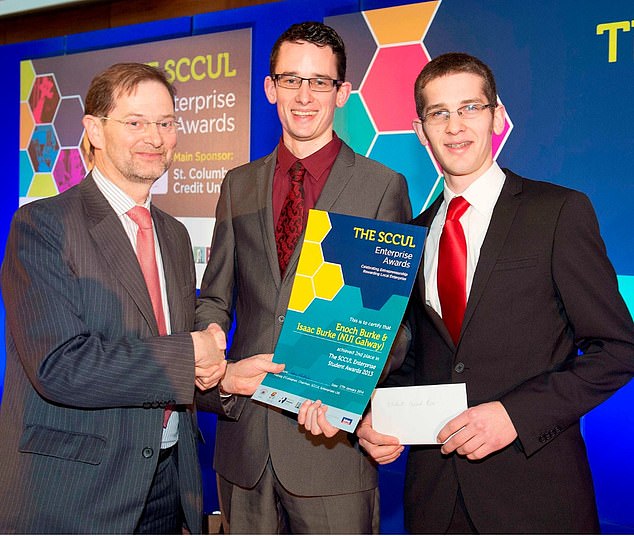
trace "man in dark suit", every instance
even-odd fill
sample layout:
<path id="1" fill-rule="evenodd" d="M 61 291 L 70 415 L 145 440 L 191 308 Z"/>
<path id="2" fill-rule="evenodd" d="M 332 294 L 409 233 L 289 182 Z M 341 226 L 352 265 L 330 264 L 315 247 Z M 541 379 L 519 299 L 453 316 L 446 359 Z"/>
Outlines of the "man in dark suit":
<path id="1" fill-rule="evenodd" d="M 144 64 L 116 64 L 94 78 L 86 96 L 84 124 L 94 158 L 94 168 L 81 183 L 58 196 L 28 204 L 17 211 L 10 231 L 2 272 L 2 288 L 6 310 L 7 365 L 4 396 L 0 410 L 0 533 L 180 533 L 185 526 L 191 533 L 201 533 L 202 509 L 200 473 L 197 456 L 198 430 L 193 405 L 195 383 L 201 390 L 215 385 L 224 372 L 223 334 L 217 326 L 193 334 L 195 307 L 195 276 L 190 242 L 184 225 L 151 204 L 150 187 L 170 166 L 176 141 L 173 89 L 161 72 Z M 148 217 L 138 225 L 133 216 L 139 209 Z"/>
<path id="2" fill-rule="evenodd" d="M 585 195 L 561 186 L 529 180 L 501 168 L 492 159 L 492 134 L 502 132 L 505 111 L 499 103 L 491 70 L 476 58 L 457 52 L 436 57 L 421 71 L 414 88 L 419 120 L 413 125 L 422 143 L 428 146 L 444 170 L 444 193 L 412 223 L 429 227 L 423 264 L 411 303 L 413 346 L 402 370 L 388 380 L 399 386 L 466 382 L 469 408 L 442 427 L 437 439 L 442 446 L 411 446 L 406 473 L 405 510 L 406 528 L 413 533 L 589 533 L 599 531 L 591 474 L 580 429 L 580 418 L 628 382 L 634 372 L 634 328 L 605 249 L 592 206 Z M 374 432 L 369 414 L 357 430 L 361 445 L 380 463 L 390 463 L 403 451 L 396 438 Z M 465 200 L 463 215 L 450 215 Z M 455 238 L 458 224 L 463 239 Z"/>
<path id="3" fill-rule="evenodd" d="M 345 47 L 335 31 L 320 23 L 304 23 L 291 26 L 277 41 L 271 54 L 270 73 L 264 84 L 268 101 L 276 105 L 283 132 L 278 146 L 270 155 L 227 173 L 218 205 L 211 257 L 204 276 L 196 316 L 202 326 L 215 321 L 228 331 L 235 311 L 236 329 L 230 351 L 230 362 L 220 385 L 200 398 L 198 404 L 219 413 L 214 465 L 219 477 L 219 486 L 226 531 L 256 533 L 300 532 L 305 533 L 369 533 L 378 531 L 378 499 L 376 466 L 360 450 L 354 436 L 342 432 L 329 439 L 312 437 L 297 421 L 296 416 L 256 402 L 244 396 L 226 396 L 223 392 L 253 393 L 258 382 L 246 380 L 257 370 L 258 358 L 245 358 L 257 352 L 272 352 L 282 328 L 298 260 L 300 248 L 288 242 L 294 216 L 286 209 L 297 180 L 301 183 L 300 230 L 311 208 L 399 222 L 407 221 L 412 213 L 403 176 L 355 153 L 332 132 L 335 108 L 344 106 L 352 87 L 345 79 Z M 303 179 L 297 179 L 295 169 L 299 169 Z"/>

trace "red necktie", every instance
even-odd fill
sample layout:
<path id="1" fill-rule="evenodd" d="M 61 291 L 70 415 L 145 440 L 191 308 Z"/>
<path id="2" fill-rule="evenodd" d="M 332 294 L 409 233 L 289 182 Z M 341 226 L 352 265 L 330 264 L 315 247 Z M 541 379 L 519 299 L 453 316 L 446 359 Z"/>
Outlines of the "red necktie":
<path id="1" fill-rule="evenodd" d="M 459 220 L 468 208 L 470 204 L 462 197 L 456 197 L 451 200 L 448 208 L 445 222 L 439 244 L 437 283 L 443 320 L 453 340 L 457 344 L 460 333 L 466 305 L 466 262 L 467 258 L 466 241 L 463 228 Z"/>
<path id="2" fill-rule="evenodd" d="M 297 161 L 290 169 L 291 183 L 291 188 L 287 196 L 283 205 L 275 231 L 279 265 L 281 275 L 283 276 L 291 256 L 294 250 L 298 240 L 303 230 L 305 206 L 303 184 L 305 169 L 301 162 Z"/>
<path id="3" fill-rule="evenodd" d="M 159 276 L 155 252 L 154 236 L 150 211 L 146 208 L 141 206 L 135 206 L 126 213 L 138 225 L 137 236 L 137 256 L 146 284 L 149 293 L 160 336 L 167 335 L 167 331 L 163 307 Z M 163 427 L 166 427 L 172 408 L 165 408 Z"/>

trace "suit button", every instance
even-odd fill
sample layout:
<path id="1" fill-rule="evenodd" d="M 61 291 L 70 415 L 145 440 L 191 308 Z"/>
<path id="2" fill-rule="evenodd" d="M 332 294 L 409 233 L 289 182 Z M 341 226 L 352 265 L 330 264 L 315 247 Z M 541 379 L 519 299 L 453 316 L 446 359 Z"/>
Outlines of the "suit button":
<path id="1" fill-rule="evenodd" d="M 151 403 L 149 402 L 144 402 L 142 407 L 144 408 L 142 409 L 151 409 Z"/>
<path id="2" fill-rule="evenodd" d="M 285 316 L 283 315 L 279 315 L 277 319 L 278 321 L 278 323 L 283 324 L 284 320 L 285 320 Z"/>
<path id="3" fill-rule="evenodd" d="M 151 407 L 154 409 L 156 409 L 160 407 L 160 403 L 158 401 L 154 401 L 153 403 L 152 401 Z"/>
<path id="4" fill-rule="evenodd" d="M 458 362 L 454 368 L 454 369 L 456 373 L 461 373 L 464 371 L 465 367 L 464 363 L 460 362 L 459 363 Z"/>
<path id="5" fill-rule="evenodd" d="M 152 457 L 154 453 L 153 449 L 149 447 L 145 447 L 142 451 L 142 456 L 147 459 Z"/>

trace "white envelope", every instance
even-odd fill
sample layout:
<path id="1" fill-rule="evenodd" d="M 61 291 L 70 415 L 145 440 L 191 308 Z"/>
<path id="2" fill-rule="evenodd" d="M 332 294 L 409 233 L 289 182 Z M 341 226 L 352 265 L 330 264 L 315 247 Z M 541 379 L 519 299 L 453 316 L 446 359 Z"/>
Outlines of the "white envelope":
<path id="1" fill-rule="evenodd" d="M 375 430 L 380 433 L 397 437 L 403 445 L 425 444 L 434 445 L 438 444 L 436 439 L 439 432 L 447 422 L 467 409 L 466 384 L 462 383 L 452 384 L 431 385 L 387 388 L 377 388 L 372 395 L 372 425 Z"/>

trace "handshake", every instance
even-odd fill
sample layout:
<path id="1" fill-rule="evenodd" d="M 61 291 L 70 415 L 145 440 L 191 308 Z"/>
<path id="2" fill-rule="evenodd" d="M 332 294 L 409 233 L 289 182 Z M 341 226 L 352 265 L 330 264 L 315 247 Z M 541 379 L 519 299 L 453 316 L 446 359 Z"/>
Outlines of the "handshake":
<path id="1" fill-rule="evenodd" d="M 225 358 L 226 342 L 226 335 L 217 323 L 212 323 L 203 331 L 191 332 L 194 347 L 195 369 L 195 384 L 202 392 L 219 385 L 221 392 L 229 394 L 252 395 L 267 373 L 277 373 L 283 370 L 284 364 L 276 364 L 272 362 L 273 354 L 258 354 L 228 364 Z"/>

